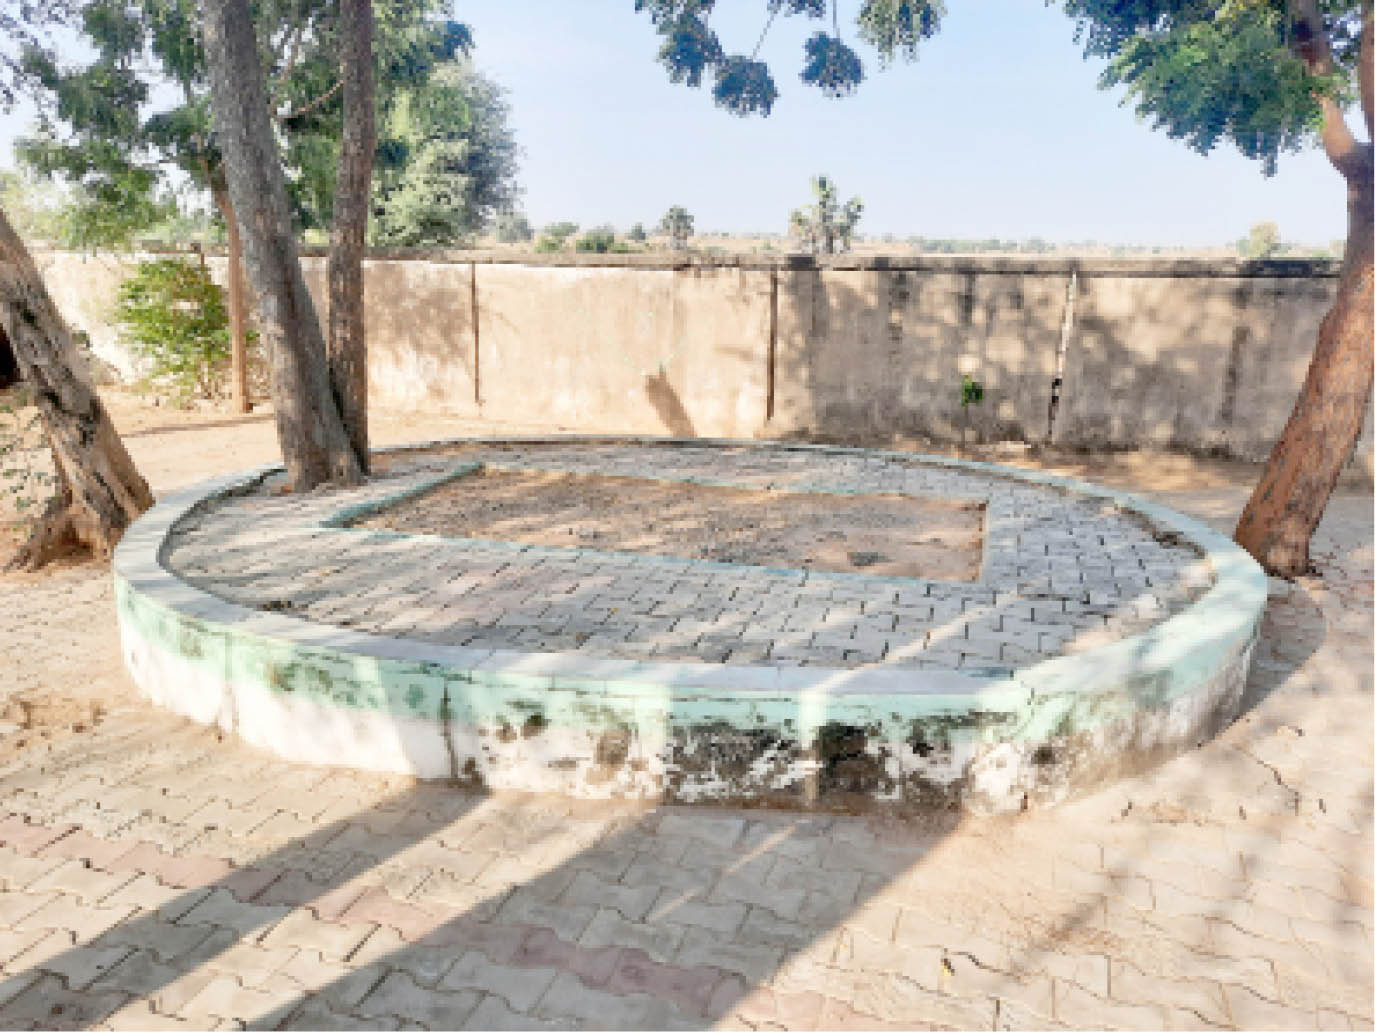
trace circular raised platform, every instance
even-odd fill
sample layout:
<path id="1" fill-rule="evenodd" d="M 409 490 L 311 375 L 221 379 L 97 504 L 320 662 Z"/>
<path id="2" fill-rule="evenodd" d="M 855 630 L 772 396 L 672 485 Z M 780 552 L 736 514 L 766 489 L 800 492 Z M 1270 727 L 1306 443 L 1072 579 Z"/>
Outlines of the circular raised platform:
<path id="1" fill-rule="evenodd" d="M 1195 520 L 1120 492 L 1037 472 L 902 453 L 778 443 L 598 437 L 448 441 L 386 453 L 369 483 L 353 490 L 284 495 L 277 466 L 220 479 L 165 498 L 128 531 L 113 562 L 123 649 L 131 673 L 148 698 L 293 760 L 462 779 L 496 788 L 744 805 L 996 812 L 1052 803 L 1196 745 L 1235 716 L 1267 594 L 1263 571 L 1235 544 Z"/>

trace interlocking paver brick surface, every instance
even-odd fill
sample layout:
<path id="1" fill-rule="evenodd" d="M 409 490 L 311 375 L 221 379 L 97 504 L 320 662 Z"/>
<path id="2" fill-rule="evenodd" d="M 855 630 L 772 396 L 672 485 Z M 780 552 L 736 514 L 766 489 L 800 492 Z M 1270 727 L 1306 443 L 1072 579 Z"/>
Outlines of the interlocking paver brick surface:
<path id="1" fill-rule="evenodd" d="M 729 448 L 566 444 L 472 447 L 447 458 L 426 454 L 394 459 L 388 471 L 360 489 L 300 497 L 279 494 L 277 478 L 200 507 L 175 524 L 165 560 L 175 574 L 223 599 L 351 628 L 447 644 L 583 653 L 602 657 L 696 659 L 708 662 L 975 668 L 1025 665 L 1138 632 L 1187 606 L 1212 580 L 1198 552 L 1108 502 L 1006 477 L 879 455 L 823 454 Z M 534 546 L 477 538 L 409 536 L 323 527 L 347 506 L 377 504 L 474 463 L 496 468 L 697 480 L 768 490 L 950 497 L 981 501 L 985 508 L 982 573 L 978 583 L 885 578 L 653 557 L 625 552 Z M 205 819 L 247 830 L 251 817 L 211 807 Z"/>
<path id="2" fill-rule="evenodd" d="M 0 759 L 0 1026 L 206 1028 L 220 1021 L 288 1027 L 395 1028 L 428 1020 L 464 1027 L 1110 1027 L 1371 1028 L 1372 1016 L 1372 551 L 1370 499 L 1338 496 L 1314 543 L 1315 574 L 1275 588 L 1252 668 L 1245 715 L 1211 742 L 1165 766 L 1059 808 L 996 821 L 932 819 L 918 825 L 829 815 L 701 810 L 480 793 L 402 778 L 288 765 L 127 697 L 127 683 L 98 682 L 107 713 L 88 729 Z M 108 576 L 81 567 L 22 584 L 0 579 L 0 611 L 18 614 L 0 630 L 0 692 L 30 692 L 96 649 L 117 664 Z M 1160 498 L 1228 529 L 1246 491 L 1223 489 Z M 638 584 L 657 605 L 680 594 L 689 613 L 711 584 Z M 257 808 L 265 823 L 207 831 L 201 814 Z M 1022 599 L 1003 613 L 1003 630 L 1045 608 L 1067 615 L 1066 600 Z M 584 582 L 568 571 L 547 573 L 567 593 Z M 595 584 L 607 597 L 624 579 L 612 568 Z M 489 572 L 463 586 L 481 591 Z"/>

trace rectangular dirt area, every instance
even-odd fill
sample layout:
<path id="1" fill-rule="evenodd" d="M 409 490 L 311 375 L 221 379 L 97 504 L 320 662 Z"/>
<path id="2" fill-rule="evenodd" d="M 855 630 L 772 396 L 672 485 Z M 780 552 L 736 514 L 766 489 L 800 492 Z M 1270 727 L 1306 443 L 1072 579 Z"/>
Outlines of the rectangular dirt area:
<path id="1" fill-rule="evenodd" d="M 354 526 L 458 538 L 472 537 L 546 546 L 584 548 L 783 568 L 964 581 L 976 579 L 982 552 L 983 503 L 891 494 L 844 494 L 762 490 L 620 476 L 482 469 L 359 520 Z"/>

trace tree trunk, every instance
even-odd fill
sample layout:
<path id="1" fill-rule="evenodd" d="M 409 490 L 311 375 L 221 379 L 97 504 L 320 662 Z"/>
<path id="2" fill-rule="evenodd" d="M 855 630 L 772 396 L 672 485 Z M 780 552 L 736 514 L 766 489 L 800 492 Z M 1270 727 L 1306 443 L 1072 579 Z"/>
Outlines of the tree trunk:
<path id="1" fill-rule="evenodd" d="M 302 492 L 327 482 L 356 484 L 362 475 L 332 391 L 320 323 L 302 275 L 281 164 L 271 126 L 256 37 L 247 0 L 205 0 L 203 26 L 213 114 L 229 192 L 244 239 L 245 263 L 257 302 L 259 333 L 271 356 L 273 396 L 278 436 L 292 491 Z"/>
<path id="2" fill-rule="evenodd" d="M 1335 302 L 1320 324 L 1317 342 L 1299 398 L 1238 524 L 1234 538 L 1272 575 L 1292 578 L 1309 570 L 1308 545 L 1341 471 L 1353 452 L 1370 403 L 1375 357 L 1372 346 L 1372 218 L 1373 214 L 1370 172 L 1349 184 L 1346 250 Z"/>
<path id="3" fill-rule="evenodd" d="M 1346 180 L 1348 224 L 1345 253 L 1336 299 L 1321 323 L 1313 356 L 1296 405 L 1239 520 L 1234 538 L 1272 575 L 1292 578 L 1309 570 L 1308 545 L 1341 471 L 1353 453 L 1369 406 L 1375 373 L 1375 316 L 1375 284 L 1372 280 L 1372 219 L 1375 215 L 1372 187 L 1375 159 L 1371 143 L 1357 141 L 1347 126 L 1341 109 L 1331 98 L 1319 97 L 1323 118 L 1321 137 L 1327 158 Z M 1316 75 L 1329 74 L 1333 67 L 1328 38 L 1315 0 L 1291 0 L 1296 52 Z M 1367 131 L 1372 126 L 1372 15 L 1369 3 L 1363 10 L 1358 83 Z"/>
<path id="4" fill-rule="evenodd" d="M 371 0 L 341 0 L 340 21 L 343 125 L 328 263 L 328 353 L 330 377 L 341 416 L 363 473 L 369 470 L 364 286 L 362 263 L 369 208 L 372 165 L 375 145 L 374 79 L 372 57 L 373 14 Z"/>
<path id="5" fill-rule="evenodd" d="M 146 481 L 140 476 L 80 363 L 75 343 L 46 290 L 31 256 L 0 210 L 0 324 L 22 379 L 30 385 L 53 456 L 57 490 L 28 538 L 7 566 L 37 570 L 69 544 L 84 546 L 99 555 L 108 555 L 130 523 L 154 503 Z"/>
<path id="6" fill-rule="evenodd" d="M 244 279 L 242 240 L 234 209 L 226 187 L 211 185 L 212 199 L 225 220 L 228 239 L 228 260 L 227 265 L 228 299 L 231 339 L 231 388 L 234 410 L 240 413 L 250 413 L 252 405 L 248 396 L 247 379 L 246 322 L 246 295 Z"/>

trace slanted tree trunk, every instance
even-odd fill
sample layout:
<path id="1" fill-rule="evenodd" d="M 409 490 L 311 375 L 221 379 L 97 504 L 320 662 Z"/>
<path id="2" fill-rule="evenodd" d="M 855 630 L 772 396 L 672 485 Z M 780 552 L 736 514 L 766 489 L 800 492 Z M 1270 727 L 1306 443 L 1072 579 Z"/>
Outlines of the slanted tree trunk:
<path id="1" fill-rule="evenodd" d="M 130 523 L 154 503 L 147 483 L 138 472 L 80 363 L 74 341 L 58 312 L 27 249 L 0 210 L 0 324 L 21 378 L 30 386 L 53 455 L 57 489 L 26 541 L 7 566 L 37 570 L 70 544 L 84 546 L 98 555 L 108 555 Z"/>
<path id="2" fill-rule="evenodd" d="M 226 187 L 220 184 L 211 184 L 212 198 L 225 221 L 228 240 L 227 278 L 231 344 L 231 392 L 235 412 L 244 413 L 251 411 L 247 385 L 246 310 L 242 240 L 234 209 Z"/>
<path id="3" fill-rule="evenodd" d="M 340 0 L 341 71 L 343 122 L 328 264 L 328 353 L 330 376 L 339 410 L 363 473 L 369 470 L 364 285 L 362 262 L 369 208 L 372 165 L 375 146 L 374 74 L 372 56 L 373 17 L 371 0 Z"/>
<path id="4" fill-rule="evenodd" d="M 316 312 L 302 275 L 280 160 L 272 130 L 256 36 L 247 0 L 205 0 L 203 26 L 212 111 L 230 197 L 244 241 L 245 264 L 258 305 L 258 331 L 271 357 L 273 396 L 278 436 L 291 488 L 299 493 L 328 482 L 356 484 L 362 475 L 331 388 L 324 342 Z"/>
<path id="5" fill-rule="evenodd" d="M 1240 518 L 1234 538 L 1272 575 L 1292 578 L 1309 570 L 1309 543 L 1344 465 L 1353 454 L 1370 402 L 1375 369 L 1375 349 L 1372 344 L 1375 285 L 1372 280 L 1372 174 L 1375 170 L 1371 144 L 1356 141 L 1336 104 L 1324 98 L 1322 140 L 1327 157 L 1347 182 L 1348 227 L 1345 252 L 1335 302 L 1320 324 L 1317 342 L 1297 403 Z M 1330 69 L 1330 57 L 1314 0 L 1297 0 L 1295 15 L 1299 41 L 1297 50 L 1319 75 Z M 1371 51 L 1371 16 L 1369 4 L 1364 11 L 1359 82 L 1362 105 L 1368 133 L 1372 124 Z"/>

